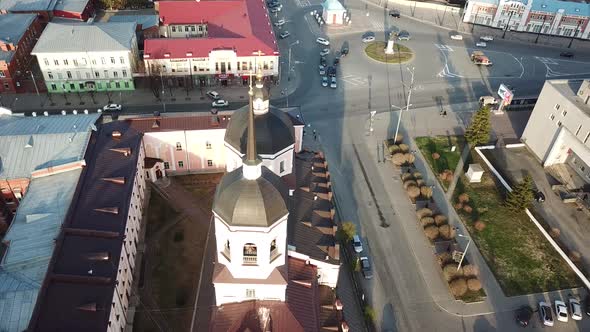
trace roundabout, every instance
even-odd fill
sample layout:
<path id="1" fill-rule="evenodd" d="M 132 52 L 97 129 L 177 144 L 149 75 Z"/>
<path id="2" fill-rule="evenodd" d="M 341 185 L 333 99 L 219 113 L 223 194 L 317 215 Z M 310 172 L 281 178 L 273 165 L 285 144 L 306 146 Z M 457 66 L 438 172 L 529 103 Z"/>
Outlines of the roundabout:
<path id="1" fill-rule="evenodd" d="M 393 47 L 394 53 L 390 54 L 385 53 L 385 49 L 387 45 L 387 43 L 379 41 L 369 43 L 364 50 L 366 55 L 370 58 L 376 61 L 389 64 L 397 64 L 409 62 L 413 59 L 414 55 L 413 51 L 406 46 L 402 45 L 396 42 Z"/>

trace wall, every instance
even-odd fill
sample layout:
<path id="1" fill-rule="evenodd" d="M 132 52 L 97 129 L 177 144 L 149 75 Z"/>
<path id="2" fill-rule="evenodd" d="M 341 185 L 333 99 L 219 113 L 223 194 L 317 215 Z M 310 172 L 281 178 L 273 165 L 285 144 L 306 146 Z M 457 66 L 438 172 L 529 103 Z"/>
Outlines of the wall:
<path id="1" fill-rule="evenodd" d="M 307 261 L 311 264 L 317 267 L 318 273 L 319 278 L 317 279 L 319 284 L 328 286 L 333 288 L 337 286 L 340 264 L 332 264 L 319 260 L 311 258 L 307 255 L 297 252 L 298 251 L 289 250 L 287 254 L 291 257 Z"/>
<path id="2" fill-rule="evenodd" d="M 268 168 L 276 174 L 280 176 L 284 176 L 292 173 L 294 151 L 294 145 L 291 145 L 274 155 L 265 155 L 259 154 L 259 156 L 262 161 L 262 165 Z M 228 173 L 242 166 L 243 156 L 245 155 L 240 153 L 228 144 L 225 144 L 226 152 L 226 169 Z M 284 168 L 283 172 L 280 172 L 280 165 L 283 161 Z"/>
<path id="3" fill-rule="evenodd" d="M 240 302 L 255 299 L 253 298 L 246 297 L 246 293 L 247 289 L 251 289 L 255 290 L 256 299 L 263 300 L 274 300 L 285 301 L 286 285 L 276 285 L 254 284 L 214 284 L 216 297 L 216 305 L 219 306 L 227 303 Z"/>

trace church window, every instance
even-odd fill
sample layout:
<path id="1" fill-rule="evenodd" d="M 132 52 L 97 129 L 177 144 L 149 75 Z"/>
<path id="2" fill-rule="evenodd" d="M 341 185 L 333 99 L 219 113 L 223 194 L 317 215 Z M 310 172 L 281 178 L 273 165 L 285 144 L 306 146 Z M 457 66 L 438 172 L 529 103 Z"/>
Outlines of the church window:
<path id="1" fill-rule="evenodd" d="M 207 165 L 208 167 L 212 167 L 213 165 L 213 160 L 207 160 Z"/>
<path id="2" fill-rule="evenodd" d="M 257 248 L 255 244 L 251 243 L 248 243 L 244 245 L 243 252 L 243 263 L 246 264 L 256 264 L 257 262 Z"/>
<path id="3" fill-rule="evenodd" d="M 176 142 L 176 150 L 178 151 L 182 151 L 182 144 L 180 142 Z"/>
<path id="4" fill-rule="evenodd" d="M 182 161 L 178 161 L 178 167 L 180 168 L 184 168 L 184 162 Z"/>
<path id="5" fill-rule="evenodd" d="M 206 149 L 211 149 L 212 147 L 211 142 L 210 141 L 206 141 Z"/>
<path id="6" fill-rule="evenodd" d="M 285 161 L 281 161 L 279 165 L 280 167 L 279 173 L 281 173 L 282 174 L 285 170 Z"/>
<path id="7" fill-rule="evenodd" d="M 229 261 L 230 260 L 231 254 L 230 243 L 227 239 L 224 245 L 223 253 L 226 257 Z"/>
<path id="8" fill-rule="evenodd" d="M 169 162 L 164 162 L 164 167 L 165 169 L 169 169 L 170 167 L 170 166 Z"/>
<path id="9" fill-rule="evenodd" d="M 249 298 L 255 298 L 255 289 L 246 289 L 246 297 Z"/>

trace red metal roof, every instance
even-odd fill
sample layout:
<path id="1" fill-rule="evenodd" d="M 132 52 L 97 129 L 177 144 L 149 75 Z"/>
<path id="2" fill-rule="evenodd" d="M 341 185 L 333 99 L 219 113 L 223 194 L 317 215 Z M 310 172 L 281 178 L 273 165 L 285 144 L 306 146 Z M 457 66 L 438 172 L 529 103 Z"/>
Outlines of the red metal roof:
<path id="1" fill-rule="evenodd" d="M 230 115 L 213 115 L 207 114 L 207 115 L 158 117 L 149 117 L 131 118 L 126 120 L 132 128 L 142 133 L 149 132 L 178 131 L 176 130 L 194 130 L 217 129 L 225 129 L 231 117 Z"/>
<path id="2" fill-rule="evenodd" d="M 260 51 L 267 55 L 278 55 L 278 48 L 264 0 L 207 0 L 203 1 L 159 1 L 159 11 L 160 19 L 163 25 L 174 25 L 196 23 L 207 23 L 208 38 L 170 38 L 148 39 L 144 41 L 145 53 L 150 59 L 173 58 L 184 58 L 207 57 L 212 50 L 233 49 L 240 56 L 251 56 L 255 52 Z M 186 55 L 192 53 L 191 57 Z"/>

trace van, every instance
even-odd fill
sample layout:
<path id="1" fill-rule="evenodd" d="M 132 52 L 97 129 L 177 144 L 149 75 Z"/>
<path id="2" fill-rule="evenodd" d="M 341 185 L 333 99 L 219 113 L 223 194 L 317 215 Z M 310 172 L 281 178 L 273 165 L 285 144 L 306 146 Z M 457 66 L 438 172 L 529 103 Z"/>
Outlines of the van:
<path id="1" fill-rule="evenodd" d="M 218 92 L 214 91 L 209 91 L 205 94 L 211 98 L 215 100 L 219 99 L 220 98 L 220 94 Z"/>

